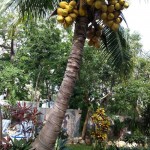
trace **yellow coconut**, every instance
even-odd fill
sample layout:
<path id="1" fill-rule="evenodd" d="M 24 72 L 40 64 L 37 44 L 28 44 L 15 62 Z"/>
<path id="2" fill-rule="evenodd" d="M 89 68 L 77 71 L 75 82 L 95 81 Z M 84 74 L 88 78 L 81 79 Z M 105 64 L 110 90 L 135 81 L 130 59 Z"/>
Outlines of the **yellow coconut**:
<path id="1" fill-rule="evenodd" d="M 122 22 L 122 18 L 120 17 L 119 17 L 115 19 L 115 22 L 119 24 L 120 23 Z"/>
<path id="2" fill-rule="evenodd" d="M 76 19 L 77 15 L 74 13 L 70 13 L 69 15 L 74 21 Z"/>
<path id="3" fill-rule="evenodd" d="M 94 1 L 95 0 L 86 0 L 86 3 L 91 6 L 93 5 Z"/>
<path id="4" fill-rule="evenodd" d="M 112 26 L 111 27 L 111 28 L 113 31 L 117 31 L 119 28 L 119 24 L 115 23 L 114 22 Z"/>
<path id="5" fill-rule="evenodd" d="M 110 13 L 114 11 L 115 9 L 114 5 L 109 5 L 107 9 L 108 9 L 108 13 L 109 11 Z"/>
<path id="6" fill-rule="evenodd" d="M 69 5 L 65 5 L 67 6 L 65 7 L 68 11 L 69 13 L 73 12 L 73 6 Z"/>
<path id="7" fill-rule="evenodd" d="M 73 0 L 69 2 L 69 6 L 70 5 L 73 7 L 77 6 L 76 5 L 76 1 Z"/>
<path id="8" fill-rule="evenodd" d="M 124 8 L 128 8 L 129 7 L 129 3 L 127 2 L 125 2 L 123 6 Z"/>
<path id="9" fill-rule="evenodd" d="M 63 9 L 61 8 L 57 8 L 57 13 L 58 15 L 62 15 L 62 13 Z"/>
<path id="10" fill-rule="evenodd" d="M 60 8 L 57 8 L 57 14 L 65 17 L 68 16 L 68 10 Z"/>
<path id="11" fill-rule="evenodd" d="M 69 4 L 65 1 L 61 1 L 59 4 L 60 7 L 64 9 L 65 9 L 66 5 L 67 5 Z"/>
<path id="12" fill-rule="evenodd" d="M 65 20 L 68 25 L 72 24 L 73 20 L 72 17 L 68 16 L 64 18 L 66 19 Z"/>
<path id="13" fill-rule="evenodd" d="M 117 10 L 121 10 L 122 6 L 121 7 L 120 3 L 116 3 L 115 6 L 116 11 Z"/>
<path id="14" fill-rule="evenodd" d="M 113 5 L 115 5 L 117 2 L 117 0 L 111 0 L 109 3 Z"/>
<path id="15" fill-rule="evenodd" d="M 114 19 L 114 14 L 113 13 L 109 13 L 107 17 L 108 20 L 110 20 Z"/>
<path id="16" fill-rule="evenodd" d="M 114 21 L 113 20 L 109 20 L 108 22 L 107 20 L 107 26 L 110 27 L 113 25 Z"/>
<path id="17" fill-rule="evenodd" d="M 107 12 L 107 5 L 103 4 L 101 7 L 101 11 L 103 12 Z"/>
<path id="18" fill-rule="evenodd" d="M 94 5 L 96 9 L 100 9 L 102 6 L 102 2 L 97 0 L 98 1 L 95 1 Z"/>
<path id="19" fill-rule="evenodd" d="M 63 23 L 64 21 L 64 17 L 60 15 L 58 15 L 57 18 L 57 20 L 59 23 Z"/>
<path id="20" fill-rule="evenodd" d="M 62 16 L 66 17 L 67 15 L 68 17 L 68 10 L 67 9 L 63 9 L 62 12 Z"/>
<path id="21" fill-rule="evenodd" d="M 107 13 L 102 13 L 100 16 L 102 20 L 103 18 L 103 20 L 107 18 Z"/>
<path id="22" fill-rule="evenodd" d="M 119 0 L 120 5 L 122 5 L 123 6 L 125 2 L 125 0 Z"/>

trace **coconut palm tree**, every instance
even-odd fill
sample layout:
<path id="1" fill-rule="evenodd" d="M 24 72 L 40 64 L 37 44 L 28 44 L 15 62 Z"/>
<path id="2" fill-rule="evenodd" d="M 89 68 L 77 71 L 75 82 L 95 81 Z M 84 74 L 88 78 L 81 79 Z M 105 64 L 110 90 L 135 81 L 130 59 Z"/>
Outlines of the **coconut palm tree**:
<path id="1" fill-rule="evenodd" d="M 77 4 L 76 8 L 79 12 L 79 14 L 75 21 L 74 37 L 73 39 L 71 52 L 68 61 L 64 77 L 58 92 L 54 107 L 49 114 L 48 120 L 40 132 L 38 137 L 35 140 L 32 145 L 32 149 L 39 150 L 53 150 L 54 148 L 55 142 L 60 131 L 61 127 L 68 105 L 69 100 L 73 92 L 75 86 L 75 82 L 77 81 L 80 68 L 80 64 L 82 60 L 83 55 L 82 54 L 84 49 L 85 41 L 89 33 L 93 30 L 95 30 L 94 33 L 97 31 L 101 31 L 98 33 L 99 39 L 96 41 L 101 42 L 101 46 L 96 45 L 97 49 L 103 52 L 108 60 L 113 64 L 114 68 L 120 72 L 122 76 L 126 77 L 127 75 L 131 73 L 132 67 L 132 63 L 131 59 L 132 57 L 124 30 L 121 26 L 119 28 L 119 23 L 115 26 L 112 29 L 110 25 L 106 20 L 104 20 L 101 15 L 102 13 L 97 4 L 94 8 L 87 4 L 87 1 L 83 0 L 76 0 Z M 12 9 L 19 9 L 20 13 L 23 17 L 27 16 L 27 18 L 47 17 L 49 11 L 52 10 L 52 15 L 56 15 L 56 9 L 59 3 L 59 0 L 9 0 L 6 6 Z M 124 19 L 123 15 L 120 10 L 118 15 L 121 15 L 120 19 Z M 108 0 L 104 5 L 110 5 L 110 1 Z M 98 27 L 103 24 L 103 27 Z M 105 2 L 102 0 L 103 4 Z"/>

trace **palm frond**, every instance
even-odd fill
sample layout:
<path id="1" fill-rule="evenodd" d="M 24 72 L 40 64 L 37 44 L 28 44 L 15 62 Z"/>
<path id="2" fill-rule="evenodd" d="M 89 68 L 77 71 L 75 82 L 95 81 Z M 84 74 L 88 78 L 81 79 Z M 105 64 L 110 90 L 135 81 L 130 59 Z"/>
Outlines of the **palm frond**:
<path id="1" fill-rule="evenodd" d="M 127 22 L 123 13 L 121 11 L 121 16 L 123 20 L 126 24 L 129 29 Z"/>
<path id="2" fill-rule="evenodd" d="M 23 16 L 28 15 L 26 16 L 31 16 L 35 18 L 40 17 L 46 16 L 48 11 L 53 10 L 55 10 L 60 0 L 3 0 L 0 5 L 0 12 L 2 12 L 8 8 L 11 8 L 12 10 L 18 8 L 20 12 Z"/>
<path id="3" fill-rule="evenodd" d="M 115 71 L 119 72 L 120 76 L 124 78 L 127 78 L 130 73 L 132 72 L 133 68 L 132 53 L 129 46 L 129 42 L 128 42 L 126 34 L 124 29 L 120 27 L 119 31 L 117 32 L 115 32 L 110 29 L 106 27 L 103 29 L 102 40 L 102 47 L 104 55 L 104 56 L 108 58 L 108 60 L 114 69 Z"/>

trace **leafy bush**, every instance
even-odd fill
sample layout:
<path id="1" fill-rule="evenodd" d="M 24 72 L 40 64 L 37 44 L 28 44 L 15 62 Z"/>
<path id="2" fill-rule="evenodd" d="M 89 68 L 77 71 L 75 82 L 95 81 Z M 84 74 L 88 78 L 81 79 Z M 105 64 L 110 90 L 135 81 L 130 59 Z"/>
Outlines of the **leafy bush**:
<path id="1" fill-rule="evenodd" d="M 101 149 L 105 147 L 107 138 L 107 136 L 110 126 L 110 122 L 107 115 L 106 116 L 104 108 L 98 108 L 94 114 L 93 112 L 93 116 L 92 114 L 91 119 L 94 125 L 93 129 L 91 131 L 91 135 L 93 139 L 93 150 Z"/>
<path id="2" fill-rule="evenodd" d="M 125 126 L 124 122 L 120 122 L 120 120 L 119 119 L 115 119 L 114 121 L 114 125 L 112 127 L 114 136 L 117 138 L 119 138 L 119 137 L 121 133 L 121 131 Z"/>
<path id="3" fill-rule="evenodd" d="M 80 145 L 78 144 L 76 145 L 68 145 L 69 149 L 72 150 L 91 150 L 91 146 L 89 146 L 81 144 Z"/>
<path id="4" fill-rule="evenodd" d="M 146 149 L 147 148 L 119 148 L 115 146 L 111 146 L 105 150 L 150 150 L 150 148 Z"/>
<path id="5" fill-rule="evenodd" d="M 10 150 L 29 150 L 31 147 L 31 141 L 27 141 L 24 139 L 18 140 L 14 139 L 14 141 L 12 141 L 12 146 Z"/>
<path id="6" fill-rule="evenodd" d="M 147 134 L 145 135 L 150 136 L 150 102 L 144 110 L 142 114 L 142 119 L 143 117 L 142 121 L 143 119 L 142 126 L 144 134 Z"/>
<path id="7" fill-rule="evenodd" d="M 9 109 L 6 111 L 9 112 L 9 116 L 12 121 L 12 127 L 16 125 L 21 125 L 23 128 L 23 132 L 25 136 L 27 132 L 28 133 L 35 133 L 34 130 L 34 128 L 32 127 L 26 130 L 24 127 L 23 121 L 24 122 L 29 122 L 31 121 L 35 127 L 41 125 L 42 125 L 38 120 L 38 116 L 42 114 L 39 112 L 38 112 L 37 108 L 32 108 L 31 106 L 27 106 L 25 102 L 22 106 L 20 103 L 17 103 L 17 105 L 11 106 L 6 107 L 5 109 Z M 14 142 L 9 136 L 7 138 L 3 138 L 2 140 L 2 144 L 0 146 L 1 150 L 29 150 L 30 148 L 29 149 L 32 139 L 30 138 L 29 140 L 25 139 L 17 140 L 15 138 Z"/>
<path id="8" fill-rule="evenodd" d="M 2 140 L 3 144 L 2 142 L 2 145 L 0 145 L 0 149 L 3 150 L 28 150 L 32 147 L 30 146 L 32 141 L 30 140 L 28 141 L 25 139 L 18 140 L 14 139 L 14 142 L 9 136 L 5 139 L 4 137 Z"/>
<path id="9" fill-rule="evenodd" d="M 66 145 L 68 139 L 68 135 L 65 129 L 62 129 L 58 136 L 57 141 L 56 139 L 55 150 L 69 150 L 69 149 Z"/>
<path id="10" fill-rule="evenodd" d="M 138 135 L 135 134 L 131 135 L 126 135 L 124 139 L 126 142 L 131 143 L 136 142 L 134 143 L 145 145 L 146 143 L 146 137 L 142 135 Z"/>

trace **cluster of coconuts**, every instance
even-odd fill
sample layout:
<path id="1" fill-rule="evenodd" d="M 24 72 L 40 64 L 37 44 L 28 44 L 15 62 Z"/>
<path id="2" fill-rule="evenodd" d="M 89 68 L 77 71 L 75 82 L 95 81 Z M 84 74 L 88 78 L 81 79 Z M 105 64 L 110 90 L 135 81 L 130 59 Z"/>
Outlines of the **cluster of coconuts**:
<path id="1" fill-rule="evenodd" d="M 61 1 L 59 4 L 59 7 L 57 9 L 57 21 L 62 24 L 64 28 L 66 28 L 70 26 L 75 20 L 78 15 L 77 5 L 76 1 L 72 0 L 69 2 L 69 3 L 65 1 Z"/>
<path id="2" fill-rule="evenodd" d="M 86 0 L 86 3 L 92 7 L 93 7 L 100 11 L 99 14 L 100 12 L 100 18 L 103 22 L 104 25 L 106 25 L 113 30 L 116 31 L 118 30 L 119 26 L 122 21 L 122 19 L 120 15 L 122 10 L 129 7 L 128 1 L 127 3 L 125 0 L 106 0 L 108 1 L 102 0 Z"/>
<path id="3" fill-rule="evenodd" d="M 88 29 L 87 33 L 88 45 L 96 48 L 100 48 L 100 38 L 102 34 L 102 31 L 103 27 L 107 26 L 114 31 L 117 31 L 122 21 L 121 12 L 122 10 L 129 7 L 129 5 L 127 1 L 125 0 L 80 0 L 80 5 L 78 2 L 78 7 L 75 0 L 70 0 L 70 2 L 62 1 L 59 3 L 59 7 L 57 9 L 57 21 L 62 24 L 64 28 L 66 28 L 70 26 L 74 22 L 78 15 L 81 16 L 90 16 L 87 12 L 88 9 L 93 10 L 90 12 L 94 12 L 94 21 L 91 21 L 92 24 Z M 97 20 L 101 21 L 99 22 L 100 26 L 98 26 L 97 21 Z M 88 4 L 88 7 L 84 7 L 87 6 Z M 96 26 L 95 24 L 96 22 Z"/>
<path id="4" fill-rule="evenodd" d="M 100 39 L 102 32 L 102 28 L 100 25 L 100 27 L 96 29 L 95 27 L 92 27 L 88 29 L 87 33 L 88 45 L 91 46 L 95 47 L 96 48 L 100 48 Z"/>

